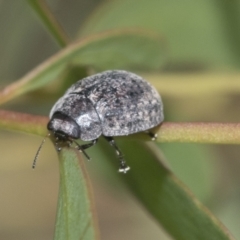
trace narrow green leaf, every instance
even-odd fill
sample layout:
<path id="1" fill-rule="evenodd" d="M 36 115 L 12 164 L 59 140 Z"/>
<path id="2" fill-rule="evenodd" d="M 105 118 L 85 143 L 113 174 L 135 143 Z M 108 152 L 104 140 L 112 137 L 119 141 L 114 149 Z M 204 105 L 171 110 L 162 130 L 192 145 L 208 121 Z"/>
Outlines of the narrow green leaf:
<path id="1" fill-rule="evenodd" d="M 135 142 L 119 141 L 119 146 L 124 153 L 128 164 L 132 169 L 125 175 L 121 177 L 137 198 L 157 221 L 176 239 L 180 240 L 184 240 L 188 239 L 195 240 L 209 239 L 214 240 L 225 240 L 234 239 L 228 231 L 219 220 L 214 217 L 194 196 L 172 172 L 168 169 L 163 161 L 163 156 L 157 147 L 152 143 Z"/>
<path id="2" fill-rule="evenodd" d="M 57 21 L 53 14 L 51 12 L 49 8 L 44 0 L 27 0 L 27 1 L 32 8 L 33 8 L 48 30 L 49 32 L 55 39 L 61 47 L 65 47 L 66 46 L 68 42 L 68 38 L 66 34 L 63 30 L 59 23 Z"/>
<path id="3" fill-rule="evenodd" d="M 58 207 L 54 240 L 92 240 L 99 239 L 98 234 L 98 230 L 96 224 L 95 217 L 95 213 L 93 205 L 93 199 L 91 191 L 91 185 L 89 180 L 83 163 L 81 158 L 79 162 L 80 154 L 75 150 L 70 148 L 68 149 L 63 148 L 60 154 L 60 158 L 59 162 L 60 166 L 60 185 Z"/>
<path id="4" fill-rule="evenodd" d="M 218 1 L 182 1 L 148 0 L 117 0 L 113 1 L 103 1 L 88 19 L 83 27 L 81 27 L 81 36 L 91 34 L 109 29 L 125 28 L 134 26 L 137 27 L 151 29 L 159 33 L 163 34 L 169 43 L 169 47 L 170 53 L 169 58 L 173 68 L 181 69 L 181 65 L 185 69 L 196 69 L 200 68 L 213 69 L 224 69 L 229 70 L 229 67 L 239 67 L 239 43 L 240 35 L 238 30 L 239 28 L 239 1 L 232 1 L 230 6 L 226 0 Z"/>
<path id="5" fill-rule="evenodd" d="M 215 192 L 215 188 L 218 180 L 218 169 L 215 165 L 219 164 L 219 159 L 214 147 L 210 145 L 203 144 L 181 143 L 159 143 L 158 145 L 166 158 L 171 167 L 171 169 L 177 177 L 179 177 L 184 184 L 186 184 L 195 195 L 198 199 L 209 202 L 209 198 L 211 200 Z"/>
<path id="6" fill-rule="evenodd" d="M 164 58 L 164 54 L 163 41 L 159 36 L 147 31 L 125 30 L 118 30 L 95 35 L 70 45 L 60 52 L 53 56 L 23 77 L 14 83 L 4 88 L 0 93 L 0 103 L 5 102 L 24 93 L 37 89 L 54 80 L 62 73 L 68 63 L 70 63 L 82 66 L 90 66 L 98 70 L 103 70 L 116 68 L 123 69 L 135 68 L 150 69 L 159 69 L 163 62 Z"/>

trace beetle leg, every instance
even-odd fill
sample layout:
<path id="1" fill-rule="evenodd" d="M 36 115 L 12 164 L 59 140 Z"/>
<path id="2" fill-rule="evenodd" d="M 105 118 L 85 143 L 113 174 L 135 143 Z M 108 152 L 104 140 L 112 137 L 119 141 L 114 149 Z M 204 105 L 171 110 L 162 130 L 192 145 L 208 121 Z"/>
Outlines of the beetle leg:
<path id="1" fill-rule="evenodd" d="M 115 150 L 117 155 L 120 162 L 120 165 L 119 172 L 127 173 L 126 172 L 131 169 L 129 168 L 131 167 L 127 166 L 122 153 L 118 147 L 117 146 L 113 138 L 112 137 L 108 137 L 104 136 L 105 138 L 109 143 L 112 147 L 114 147 Z"/>
<path id="2" fill-rule="evenodd" d="M 92 139 L 92 142 L 87 144 L 81 145 L 81 149 L 85 150 L 86 149 L 90 147 L 91 147 L 97 143 L 98 139 L 94 139 L 93 141 Z"/>
<path id="3" fill-rule="evenodd" d="M 91 143 L 80 145 L 75 141 L 73 142 L 76 144 L 79 151 L 83 152 L 83 153 L 88 160 L 92 160 L 91 159 L 84 150 L 91 147 L 96 144 L 98 139 L 94 139 Z"/>
<path id="4" fill-rule="evenodd" d="M 149 134 L 149 136 L 153 142 L 154 141 L 156 140 L 158 135 L 155 133 L 149 131 L 145 133 L 147 133 L 148 136 Z"/>
<path id="5" fill-rule="evenodd" d="M 60 152 L 62 148 L 61 147 L 60 145 L 59 147 L 59 141 L 56 141 L 55 143 L 55 147 L 58 152 Z"/>

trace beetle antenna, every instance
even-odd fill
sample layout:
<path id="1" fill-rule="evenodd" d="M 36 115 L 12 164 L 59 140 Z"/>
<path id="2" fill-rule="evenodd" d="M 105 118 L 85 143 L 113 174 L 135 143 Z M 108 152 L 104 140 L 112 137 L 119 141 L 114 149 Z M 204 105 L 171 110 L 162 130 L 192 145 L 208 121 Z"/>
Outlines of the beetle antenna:
<path id="1" fill-rule="evenodd" d="M 37 160 L 42 147 L 46 140 L 46 138 L 50 136 L 50 133 L 48 133 L 44 138 L 41 143 L 38 149 L 32 164 L 32 169 L 35 169 Z"/>

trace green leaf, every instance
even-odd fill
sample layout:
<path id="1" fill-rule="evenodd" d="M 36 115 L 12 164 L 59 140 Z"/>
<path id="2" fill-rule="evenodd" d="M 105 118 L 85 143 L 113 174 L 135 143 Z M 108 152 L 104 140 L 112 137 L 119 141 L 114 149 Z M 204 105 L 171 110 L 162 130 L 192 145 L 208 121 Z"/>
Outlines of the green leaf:
<path id="1" fill-rule="evenodd" d="M 220 221 L 213 216 L 195 197 L 184 185 L 168 168 L 164 162 L 162 154 L 157 147 L 153 143 L 131 142 L 131 144 L 127 141 L 119 141 L 119 145 L 125 156 L 127 162 L 131 169 L 127 174 L 121 177 L 137 198 L 157 221 L 164 227 L 166 231 L 176 239 L 180 240 L 184 240 L 188 239 L 195 240 L 209 239 L 214 240 L 225 240 L 234 239 Z M 133 150 L 137 148 L 137 152 Z"/>
<path id="2" fill-rule="evenodd" d="M 64 147 L 60 153 L 60 185 L 58 207 L 56 223 L 55 234 L 54 239 L 57 240 L 77 240 L 75 239 L 88 240 L 98 239 L 98 230 L 96 226 L 95 218 L 94 214 L 93 199 L 91 191 L 91 185 L 89 180 L 83 163 L 81 158 L 79 162 L 80 154 L 75 150 L 70 148 L 65 150 Z"/>
<path id="3" fill-rule="evenodd" d="M 116 68 L 123 69 L 135 68 L 150 69 L 159 69 L 164 60 L 163 40 L 158 36 L 148 31 L 124 30 L 118 30 L 95 35 L 70 45 L 34 69 L 22 78 L 0 91 L 0 103 L 5 102 L 24 93 L 37 89 L 58 78 L 69 62 L 70 63 L 82 66 L 90 66 L 97 70 L 104 70 Z"/>
<path id="4" fill-rule="evenodd" d="M 174 68 L 174 64 L 177 69 L 192 66 L 192 67 L 220 69 L 224 66 L 239 67 L 239 15 L 239 1 L 233 1 L 230 5 L 225 1 L 211 1 L 205 0 L 199 1 L 195 0 L 191 1 L 177 1 L 151 0 L 147 1 L 143 0 L 117 0 L 113 1 L 105 1 L 94 12 L 85 23 L 85 26 L 81 28 L 81 36 L 111 29 L 135 27 L 150 29 L 155 31 L 163 35 L 168 43 L 168 47 L 170 51 L 170 60 L 172 64 L 170 67 Z"/>
<path id="5" fill-rule="evenodd" d="M 216 167 L 217 161 L 216 163 L 215 151 L 209 146 L 201 144 L 177 143 L 160 143 L 158 145 L 166 157 L 169 164 L 170 164 L 171 168 L 175 175 L 179 177 L 191 190 L 197 197 L 198 199 L 208 201 L 213 194 L 215 189 L 214 189 L 217 179 L 217 174 L 218 170 Z"/>

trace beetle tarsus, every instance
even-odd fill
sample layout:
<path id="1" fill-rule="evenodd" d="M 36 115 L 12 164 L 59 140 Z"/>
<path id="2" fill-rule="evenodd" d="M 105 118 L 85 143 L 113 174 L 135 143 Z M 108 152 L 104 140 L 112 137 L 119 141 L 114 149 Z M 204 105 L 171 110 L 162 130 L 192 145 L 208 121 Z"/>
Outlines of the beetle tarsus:
<path id="1" fill-rule="evenodd" d="M 155 133 L 149 131 L 148 133 L 147 131 L 147 133 L 153 142 L 154 141 L 157 139 L 158 135 L 159 134 Z"/>
<path id="2" fill-rule="evenodd" d="M 119 160 L 121 161 L 120 164 L 119 172 L 126 174 L 128 170 L 129 172 L 130 168 L 130 167 L 126 165 L 125 161 L 123 159 Z"/>
<path id="3" fill-rule="evenodd" d="M 58 146 L 56 146 L 57 153 L 58 152 L 60 152 L 62 148 Z"/>

